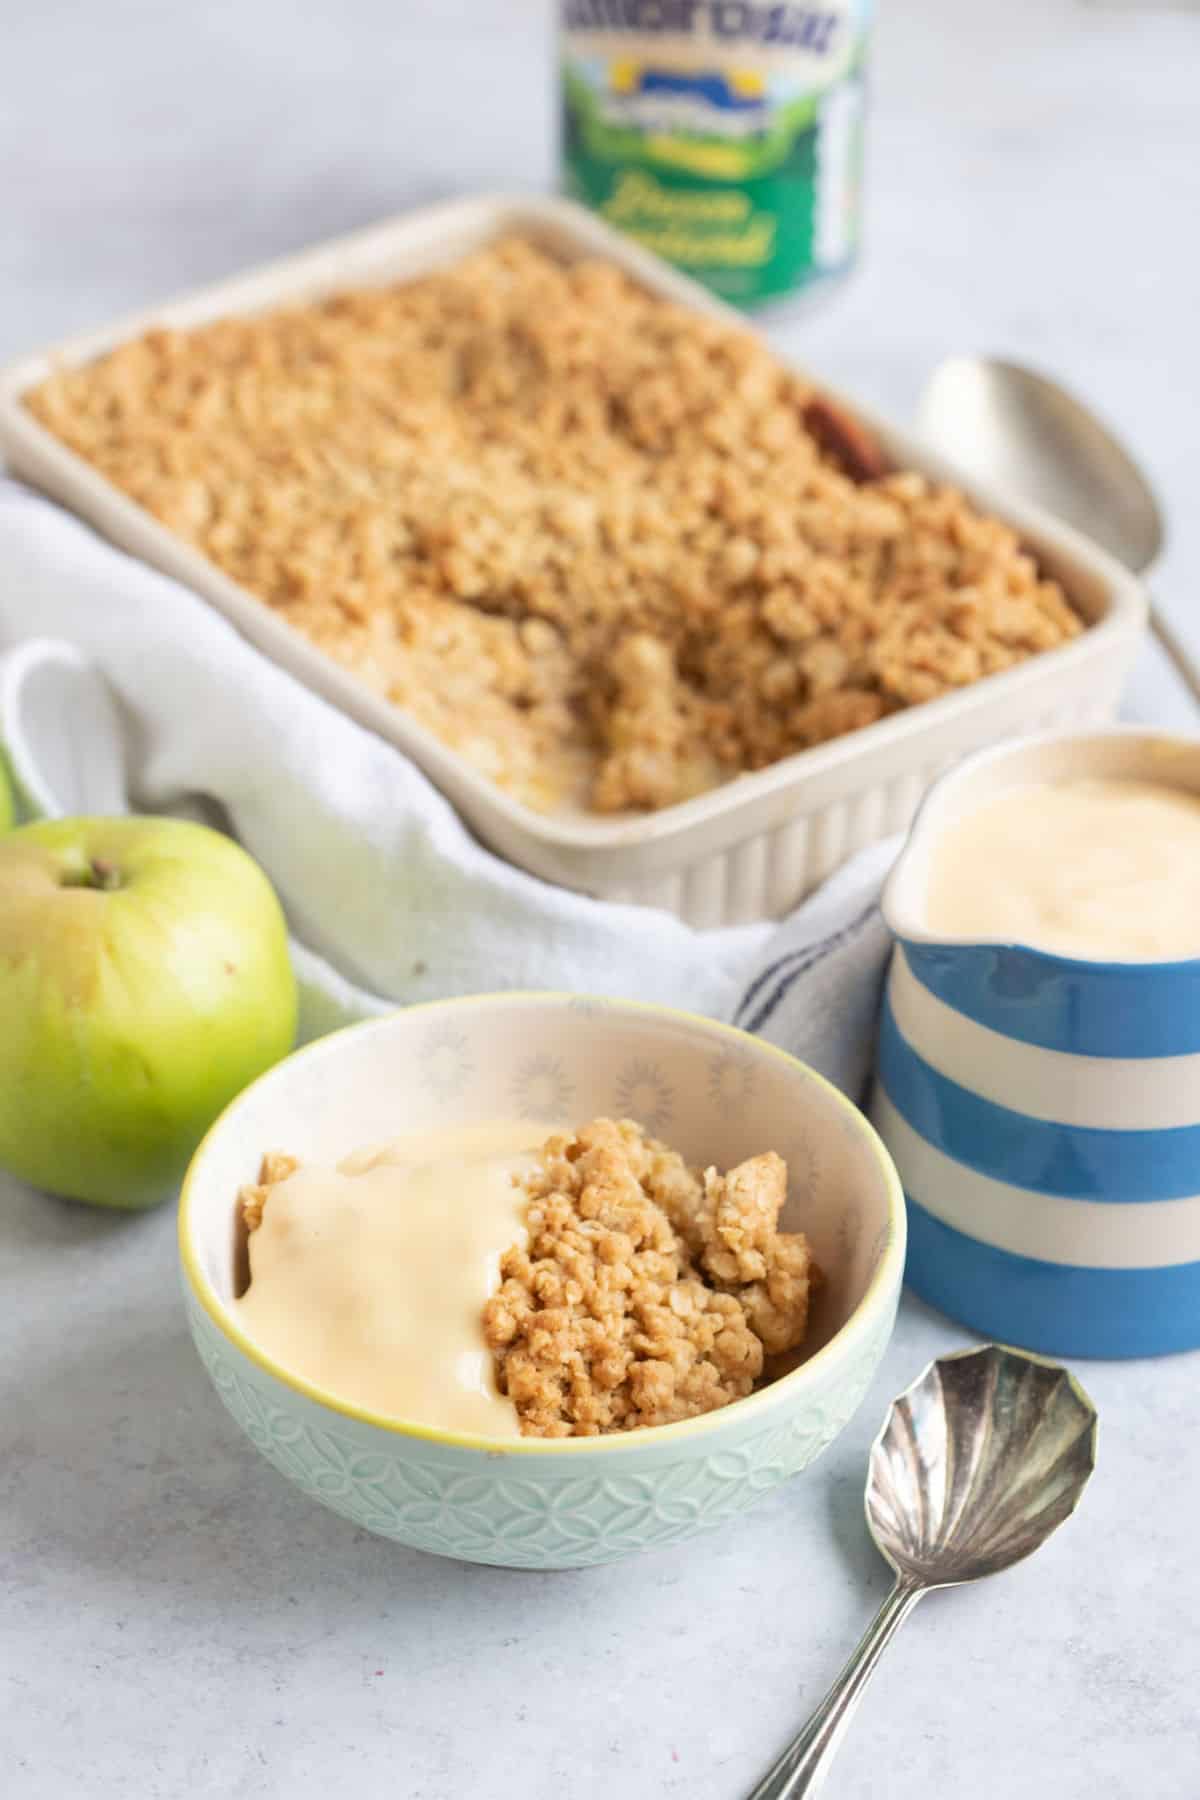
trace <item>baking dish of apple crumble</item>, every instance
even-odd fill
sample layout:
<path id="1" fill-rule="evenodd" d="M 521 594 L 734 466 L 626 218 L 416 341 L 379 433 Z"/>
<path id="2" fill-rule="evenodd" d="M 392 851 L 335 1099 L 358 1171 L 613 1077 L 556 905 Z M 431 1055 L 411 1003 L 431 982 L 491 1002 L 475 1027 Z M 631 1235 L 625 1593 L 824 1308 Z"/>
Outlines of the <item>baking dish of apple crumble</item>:
<path id="1" fill-rule="evenodd" d="M 563 202 L 470 202 L 400 221 L 7 372 L 0 431 L 13 463 L 132 549 L 197 586 L 267 651 L 415 756 L 487 841 L 535 872 L 596 893 L 669 905 L 698 924 L 778 914 L 857 845 L 905 823 L 932 773 L 952 755 L 1003 732 L 1108 713 L 1142 615 L 1136 587 L 1081 541 L 972 502 L 923 455 L 784 364 L 745 324 L 604 226 Z"/>

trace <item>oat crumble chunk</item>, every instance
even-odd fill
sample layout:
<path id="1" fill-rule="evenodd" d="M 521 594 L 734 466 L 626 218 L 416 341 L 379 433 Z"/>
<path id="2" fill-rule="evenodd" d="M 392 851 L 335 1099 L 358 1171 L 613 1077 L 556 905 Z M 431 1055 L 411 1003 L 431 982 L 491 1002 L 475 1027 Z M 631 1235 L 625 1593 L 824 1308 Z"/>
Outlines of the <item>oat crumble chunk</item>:
<path id="1" fill-rule="evenodd" d="M 890 469 L 876 442 L 750 332 L 650 294 L 610 264 L 590 259 L 566 265 L 529 241 L 507 238 L 421 278 L 192 329 L 155 329 L 80 368 L 59 368 L 25 398 L 30 412 L 70 449 L 322 651 L 524 803 L 543 810 L 578 804 L 604 813 L 663 808 L 734 776 L 1006 669 L 1079 633 L 1083 621 L 1008 527 L 918 474 Z"/>
<path id="2" fill-rule="evenodd" d="M 283 1152 L 269 1151 L 262 1156 L 257 1183 L 243 1185 L 239 1192 L 238 1202 L 242 1220 L 247 1232 L 253 1232 L 261 1225 L 264 1209 L 271 1187 L 287 1178 L 300 1166 L 297 1159 Z"/>
<path id="3" fill-rule="evenodd" d="M 501 1261 L 501 1286 L 484 1309 L 484 1337 L 496 1356 L 498 1384 L 516 1406 L 523 1434 L 548 1437 L 589 1436 L 665 1424 L 713 1410 L 749 1394 L 763 1373 L 765 1357 L 796 1348 L 804 1338 L 816 1272 L 805 1237 L 777 1229 L 787 1186 L 786 1165 L 773 1151 L 752 1158 L 726 1173 L 696 1170 L 632 1122 L 597 1119 L 570 1136 L 551 1138 L 540 1153 L 540 1167 L 526 1180 L 528 1244 L 508 1250 Z"/>

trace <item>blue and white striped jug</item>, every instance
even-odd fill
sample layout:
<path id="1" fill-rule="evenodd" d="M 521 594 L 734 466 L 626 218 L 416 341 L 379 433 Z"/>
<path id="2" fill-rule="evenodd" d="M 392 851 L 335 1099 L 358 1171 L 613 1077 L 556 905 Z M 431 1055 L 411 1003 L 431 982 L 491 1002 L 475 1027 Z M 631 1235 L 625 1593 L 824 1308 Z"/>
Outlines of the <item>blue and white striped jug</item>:
<path id="1" fill-rule="evenodd" d="M 883 913 L 896 941 L 883 1012 L 872 1116 L 901 1173 L 909 1208 L 908 1280 L 918 1296 L 981 1333 L 1020 1346 L 1067 1356 L 1131 1357 L 1200 1347 L 1200 959 L 1163 963 L 1090 962 L 1010 943 L 953 941 L 931 935 L 921 920 L 929 851 L 945 826 L 1013 783 L 1078 777 L 1150 779 L 1200 791 L 1200 741 L 1116 727 L 1088 735 L 1053 735 L 1000 746 L 968 758 L 931 790 L 884 893 Z"/>

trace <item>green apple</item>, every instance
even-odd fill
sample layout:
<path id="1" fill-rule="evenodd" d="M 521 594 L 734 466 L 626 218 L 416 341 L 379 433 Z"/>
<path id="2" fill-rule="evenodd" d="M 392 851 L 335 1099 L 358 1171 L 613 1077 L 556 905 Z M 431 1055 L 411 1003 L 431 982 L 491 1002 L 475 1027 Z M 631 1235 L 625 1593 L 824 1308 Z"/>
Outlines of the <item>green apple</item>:
<path id="1" fill-rule="evenodd" d="M 266 876 L 232 840 L 197 824 L 146 817 L 54 820 L 22 827 L 0 839 L 0 1165 L 34 1185 L 68 1197 L 126 1209 L 148 1206 L 171 1192 L 203 1132 L 233 1095 L 292 1048 L 298 1000 L 281 908 Z"/>

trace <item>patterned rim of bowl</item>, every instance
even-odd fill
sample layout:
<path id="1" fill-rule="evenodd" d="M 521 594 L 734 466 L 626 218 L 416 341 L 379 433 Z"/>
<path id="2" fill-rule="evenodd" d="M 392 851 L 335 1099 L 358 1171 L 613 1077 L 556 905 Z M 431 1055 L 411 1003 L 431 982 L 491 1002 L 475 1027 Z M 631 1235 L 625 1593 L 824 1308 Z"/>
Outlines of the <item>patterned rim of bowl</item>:
<path id="1" fill-rule="evenodd" d="M 902 1279 L 906 1250 L 906 1210 L 901 1181 L 881 1137 L 863 1113 L 825 1077 L 781 1048 L 732 1026 L 683 1009 L 605 997 L 606 1008 L 690 1022 L 783 1060 L 817 1083 L 848 1117 L 877 1161 L 889 1202 L 888 1238 L 865 1291 L 849 1316 L 827 1342 L 800 1366 L 739 1401 L 692 1419 L 610 1435 L 559 1439 L 525 1438 L 501 1439 L 416 1424 L 360 1407 L 295 1374 L 266 1354 L 233 1320 L 202 1269 L 192 1239 L 190 1212 L 192 1189 L 208 1145 L 230 1113 L 251 1093 L 300 1059 L 329 1053 L 329 1046 L 348 1036 L 380 1029 L 401 1015 L 455 1010 L 490 1003 L 539 1004 L 578 1000 L 581 996 L 561 991 L 512 990 L 425 1002 L 333 1031 L 296 1051 L 248 1085 L 215 1120 L 193 1154 L 182 1183 L 178 1209 L 178 1240 L 182 1268 L 193 1295 L 224 1336 L 261 1370 L 317 1405 L 395 1435 L 494 1453 L 541 1454 L 606 1453 L 698 1435 L 716 1428 L 734 1412 L 739 1419 L 770 1409 L 807 1384 L 831 1358 L 869 1330 L 875 1311 Z"/>

